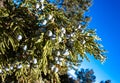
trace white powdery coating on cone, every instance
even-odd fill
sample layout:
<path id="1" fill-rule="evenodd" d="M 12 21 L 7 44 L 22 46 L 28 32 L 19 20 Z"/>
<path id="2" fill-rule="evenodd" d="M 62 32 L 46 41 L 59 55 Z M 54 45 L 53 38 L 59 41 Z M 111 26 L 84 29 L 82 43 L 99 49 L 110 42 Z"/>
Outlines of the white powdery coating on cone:
<path id="1" fill-rule="evenodd" d="M 56 67 L 54 71 L 57 73 L 59 69 Z"/>
<path id="2" fill-rule="evenodd" d="M 5 68 L 6 71 L 9 71 L 9 68 Z"/>
<path id="3" fill-rule="evenodd" d="M 78 28 L 79 30 L 81 27 L 81 25 L 79 25 Z"/>
<path id="4" fill-rule="evenodd" d="M 55 67 L 54 64 L 51 68 L 52 72 L 55 68 Z"/>
<path id="5" fill-rule="evenodd" d="M 66 32 L 65 28 L 62 27 L 61 31 L 63 31 L 61 32 L 65 34 Z"/>
<path id="6" fill-rule="evenodd" d="M 27 50 L 27 46 L 26 44 L 23 48 L 24 52 L 25 51 Z"/>
<path id="7" fill-rule="evenodd" d="M 49 30 L 47 33 L 47 34 L 49 37 L 53 35 L 52 31 Z"/>
<path id="8" fill-rule="evenodd" d="M 11 66 L 10 69 L 13 70 L 13 66 Z"/>
<path id="9" fill-rule="evenodd" d="M 58 37 L 58 42 L 61 42 L 62 40 L 62 38 L 60 37 Z"/>
<path id="10" fill-rule="evenodd" d="M 55 55 L 59 56 L 60 55 L 60 51 L 57 51 L 57 54 Z"/>
<path id="11" fill-rule="evenodd" d="M 43 10 L 45 8 L 43 4 L 42 3 L 41 9 Z"/>
<path id="12" fill-rule="evenodd" d="M 27 67 L 30 67 L 30 64 L 27 64 Z"/>
<path id="13" fill-rule="evenodd" d="M 45 25 L 47 24 L 47 20 L 44 20 L 42 24 Z"/>
<path id="14" fill-rule="evenodd" d="M 74 42 L 74 38 L 73 40 L 72 38 L 70 43 L 73 43 Z"/>
<path id="15" fill-rule="evenodd" d="M 70 76 L 69 74 L 69 78 L 72 78 L 71 74 Z"/>
<path id="16" fill-rule="evenodd" d="M 57 64 L 60 64 L 60 61 L 57 61 Z"/>
<path id="17" fill-rule="evenodd" d="M 84 33 L 85 31 L 83 29 L 81 33 Z"/>
<path id="18" fill-rule="evenodd" d="M 69 55 L 69 52 L 67 48 L 66 51 L 62 54 L 66 56 Z"/>
<path id="19" fill-rule="evenodd" d="M 35 64 L 37 64 L 37 59 L 34 59 L 33 62 Z"/>
<path id="20" fill-rule="evenodd" d="M 2 69 L 0 69 L 0 73 L 2 73 Z"/>
<path id="21" fill-rule="evenodd" d="M 17 66 L 18 69 L 21 69 L 22 67 L 21 63 L 20 65 Z"/>
<path id="22" fill-rule="evenodd" d="M 40 6 L 37 2 L 36 7 L 37 10 Z"/>
<path id="23" fill-rule="evenodd" d="M 85 39 L 82 44 L 85 44 L 86 43 Z"/>
<path id="24" fill-rule="evenodd" d="M 90 36 L 90 33 L 87 33 L 87 36 Z"/>
<path id="25" fill-rule="evenodd" d="M 22 36 L 20 35 L 19 34 L 17 39 L 20 40 L 18 41 L 22 40 Z"/>
<path id="26" fill-rule="evenodd" d="M 62 62 L 59 62 L 59 65 L 62 66 Z"/>
<path id="27" fill-rule="evenodd" d="M 48 18 L 50 21 L 53 17 L 53 15 L 49 15 Z"/>
<path id="28" fill-rule="evenodd" d="M 52 34 L 52 35 L 51 39 L 54 40 L 56 39 L 56 35 Z"/>
<path id="29" fill-rule="evenodd" d="M 45 1 L 43 0 L 38 0 L 42 3 Z"/>
<path id="30" fill-rule="evenodd" d="M 71 37 L 75 36 L 75 33 L 71 33 L 70 35 Z"/>
<path id="31" fill-rule="evenodd" d="M 61 58 L 58 60 L 62 61 L 65 59 Z"/>
<path id="32" fill-rule="evenodd" d="M 86 52 L 83 53 L 86 54 Z"/>
<path id="33" fill-rule="evenodd" d="M 68 39 L 72 36 L 68 34 L 66 37 Z"/>
<path id="34" fill-rule="evenodd" d="M 57 62 L 59 58 L 57 57 L 55 57 L 55 59 Z"/>
<path id="35" fill-rule="evenodd" d="M 57 39 L 53 37 L 50 39 L 54 40 Z"/>

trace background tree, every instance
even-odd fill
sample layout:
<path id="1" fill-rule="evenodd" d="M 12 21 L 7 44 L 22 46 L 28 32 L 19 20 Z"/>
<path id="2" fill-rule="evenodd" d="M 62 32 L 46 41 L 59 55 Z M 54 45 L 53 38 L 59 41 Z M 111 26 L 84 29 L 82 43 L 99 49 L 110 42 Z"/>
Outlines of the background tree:
<path id="1" fill-rule="evenodd" d="M 111 80 L 107 80 L 106 81 L 102 81 L 99 83 L 111 83 Z"/>
<path id="2" fill-rule="evenodd" d="M 60 76 L 61 80 L 61 83 L 96 83 L 96 76 L 94 75 L 94 71 L 91 69 L 87 69 L 80 68 L 76 69 L 74 74 L 76 75 L 76 78 L 73 78 L 72 75 L 68 74 L 70 75 L 65 75 L 65 74 Z M 111 80 L 107 80 L 106 81 L 102 81 L 99 83 L 111 83 Z"/>
<path id="3" fill-rule="evenodd" d="M 76 74 L 79 81 L 79 83 L 94 83 L 96 80 L 96 75 L 95 77 L 94 72 L 91 68 L 91 70 L 87 69 L 82 69 L 77 71 L 76 70 Z"/>
<path id="4" fill-rule="evenodd" d="M 0 74 L 2 82 L 7 82 L 7 80 L 19 82 L 30 83 L 34 82 L 38 80 L 39 80 L 40 83 L 49 81 L 49 82 L 53 83 L 55 82 L 60 83 L 60 79 L 59 76 L 62 75 L 67 74 L 67 70 L 73 66 L 74 65 L 76 66 L 80 64 L 80 56 L 83 60 L 85 57 L 88 61 L 87 53 L 93 56 L 97 59 L 101 61 L 101 62 L 105 60 L 104 52 L 105 52 L 101 45 L 98 41 L 100 39 L 96 34 L 95 30 L 90 29 L 86 28 L 88 23 L 90 19 L 90 17 L 86 16 L 85 13 L 88 9 L 91 4 L 91 0 L 65 0 L 62 2 L 57 1 L 53 3 L 48 0 L 13 0 L 15 1 L 9 0 L 5 0 L 0 2 L 0 4 L 3 3 L 3 4 L 0 8 Z M 55 3 L 60 3 L 58 4 Z"/>

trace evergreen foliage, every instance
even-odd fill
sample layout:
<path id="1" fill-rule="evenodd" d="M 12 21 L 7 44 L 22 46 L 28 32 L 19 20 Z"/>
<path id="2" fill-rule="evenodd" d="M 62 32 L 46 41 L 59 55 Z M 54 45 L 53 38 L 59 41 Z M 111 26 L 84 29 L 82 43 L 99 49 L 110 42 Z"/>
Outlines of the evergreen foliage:
<path id="1" fill-rule="evenodd" d="M 0 2 L 1 6 L 0 7 L 0 74 L 2 82 L 7 82 L 11 76 L 11 82 L 14 81 L 14 83 L 18 82 L 30 83 L 35 82 L 39 80 L 40 83 L 45 82 L 50 81 L 50 83 L 54 83 L 55 82 L 60 83 L 60 79 L 59 76 L 67 73 L 68 68 L 71 68 L 73 64 L 74 65 L 76 66 L 80 64 L 80 60 L 79 57 L 83 58 L 82 59 L 86 58 L 88 60 L 87 54 L 94 56 L 94 57 L 102 62 L 104 61 L 106 57 L 104 55 L 105 50 L 103 49 L 101 44 L 98 42 L 100 39 L 96 34 L 95 30 L 90 29 L 86 28 L 90 18 L 89 16 L 85 16 L 85 12 L 89 10 L 88 9 L 91 4 L 91 0 L 65 0 L 61 3 L 59 3 L 60 7 L 56 3 L 58 2 L 52 3 L 48 0 L 23 0 L 20 2 L 15 2 L 11 0 L 3 0 L 1 1 Z M 15 81 L 16 78 L 16 82 Z"/>

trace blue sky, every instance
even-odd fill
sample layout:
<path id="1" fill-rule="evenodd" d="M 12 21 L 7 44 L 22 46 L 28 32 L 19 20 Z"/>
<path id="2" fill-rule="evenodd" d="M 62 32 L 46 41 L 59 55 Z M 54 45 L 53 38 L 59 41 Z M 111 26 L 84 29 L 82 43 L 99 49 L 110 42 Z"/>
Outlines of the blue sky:
<path id="1" fill-rule="evenodd" d="M 85 61 L 82 65 L 82 67 L 89 68 L 93 68 L 95 72 L 95 74 L 97 77 L 97 81 L 96 83 L 98 83 L 98 81 L 102 80 L 111 79 L 112 81 L 112 83 L 119 83 L 120 81 L 120 53 L 119 55 L 120 49 L 120 0 L 93 0 L 93 4 L 89 11 L 89 14 L 92 18 L 91 22 L 90 22 L 88 27 L 90 28 L 94 28 L 97 29 L 97 34 L 102 38 L 102 42 L 101 42 L 104 46 L 104 48 L 109 52 L 106 54 L 108 58 L 106 62 L 104 64 L 100 64 L 100 62 L 93 59 L 93 57 L 91 57 L 91 62 L 89 63 Z"/>

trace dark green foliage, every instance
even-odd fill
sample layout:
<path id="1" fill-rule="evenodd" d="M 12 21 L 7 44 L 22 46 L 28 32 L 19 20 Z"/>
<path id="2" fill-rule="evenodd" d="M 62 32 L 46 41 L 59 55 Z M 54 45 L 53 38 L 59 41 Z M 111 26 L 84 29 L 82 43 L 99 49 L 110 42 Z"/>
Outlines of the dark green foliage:
<path id="1" fill-rule="evenodd" d="M 99 83 L 111 83 L 111 80 L 107 80 L 106 81 L 102 81 Z"/>
<path id="2" fill-rule="evenodd" d="M 95 77 L 94 72 L 91 68 L 91 70 L 87 69 L 82 69 L 77 71 L 76 72 L 77 77 L 80 81 L 80 83 L 92 83 L 96 81 L 96 75 Z"/>
<path id="3" fill-rule="evenodd" d="M 86 12 L 91 4 L 91 0 L 65 0 L 63 3 L 62 7 L 58 9 L 56 6 L 46 1 L 41 2 L 36 0 L 23 0 L 23 2 L 19 4 L 19 6 L 13 3 L 12 0 L 5 0 L 4 3 L 0 1 L 1 6 L 0 7 L 0 75 L 3 81 L 8 78 L 7 77 L 11 76 L 20 82 L 30 83 L 39 80 L 40 82 L 49 80 L 51 83 L 55 82 L 59 83 L 60 82 L 59 75 L 67 74 L 66 73 L 69 67 L 72 67 L 72 65 L 76 65 L 76 66 L 80 64 L 78 57 L 80 57 L 88 59 L 87 55 L 88 53 L 92 55 L 97 59 L 101 61 L 105 60 L 104 52 L 106 52 L 104 50 L 98 42 L 100 39 L 96 34 L 95 30 L 93 30 L 86 28 L 87 24 L 90 19 L 90 17 L 86 16 L 84 16 L 84 12 Z"/>

